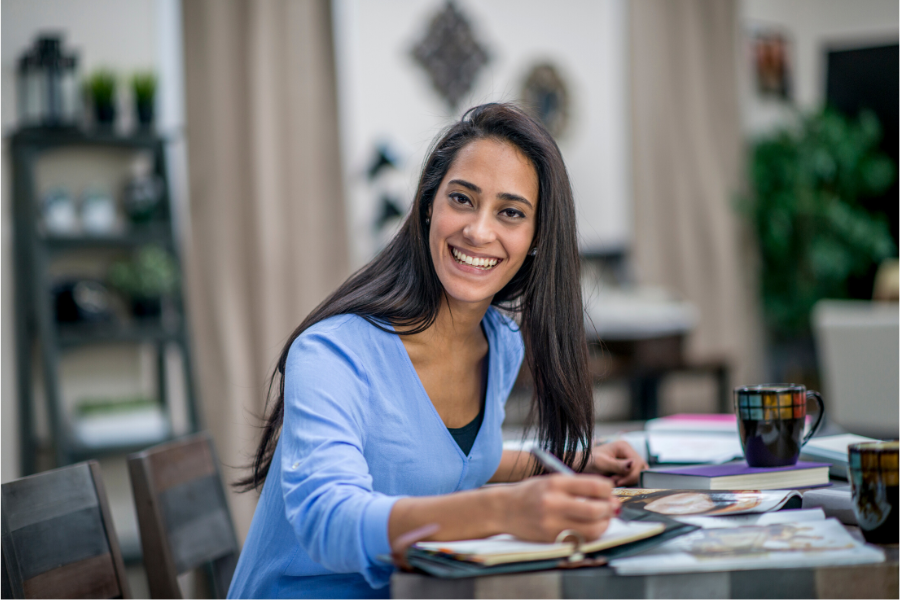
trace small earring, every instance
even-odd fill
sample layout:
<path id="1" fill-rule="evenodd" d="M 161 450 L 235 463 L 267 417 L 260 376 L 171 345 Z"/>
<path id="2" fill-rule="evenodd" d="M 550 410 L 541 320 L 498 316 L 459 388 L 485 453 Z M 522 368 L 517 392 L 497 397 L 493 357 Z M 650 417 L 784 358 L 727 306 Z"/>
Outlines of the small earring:
<path id="1" fill-rule="evenodd" d="M 429 225 L 430 223 L 430 217 L 426 217 L 425 222 L 426 225 Z"/>
<path id="2" fill-rule="evenodd" d="M 537 249 L 535 246 L 529 253 L 529 255 L 533 257 L 537 255 Z"/>

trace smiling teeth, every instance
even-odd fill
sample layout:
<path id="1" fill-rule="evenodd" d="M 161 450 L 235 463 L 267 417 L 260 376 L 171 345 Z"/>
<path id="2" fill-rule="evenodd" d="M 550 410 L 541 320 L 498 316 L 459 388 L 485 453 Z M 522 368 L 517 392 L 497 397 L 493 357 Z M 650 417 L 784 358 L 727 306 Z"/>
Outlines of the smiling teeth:
<path id="1" fill-rule="evenodd" d="M 453 247 L 452 252 L 457 261 L 463 263 L 485 270 L 490 269 L 498 263 L 498 259 L 494 258 L 474 258 L 463 253 L 457 249 Z"/>

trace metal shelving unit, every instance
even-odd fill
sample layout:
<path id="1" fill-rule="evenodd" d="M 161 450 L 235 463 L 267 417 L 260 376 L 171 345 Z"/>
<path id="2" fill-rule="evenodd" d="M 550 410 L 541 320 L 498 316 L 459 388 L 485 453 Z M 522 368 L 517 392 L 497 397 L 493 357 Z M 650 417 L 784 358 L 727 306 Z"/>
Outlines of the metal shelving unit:
<path id="1" fill-rule="evenodd" d="M 166 139 L 152 133 L 141 132 L 125 136 L 106 131 L 28 129 L 12 134 L 16 310 L 17 376 L 19 389 L 22 475 L 35 473 L 37 445 L 34 390 L 32 383 L 33 359 L 35 347 L 42 367 L 49 431 L 56 467 L 104 455 L 132 452 L 170 438 L 173 427 L 167 389 L 166 347 L 175 345 L 182 356 L 189 431 L 198 431 L 200 426 L 197 395 L 193 378 L 187 318 L 181 291 L 171 301 L 171 309 L 165 318 L 148 318 L 97 323 L 58 323 L 55 319 L 50 268 L 56 259 L 87 251 L 103 254 L 133 250 L 150 243 L 162 246 L 175 257 L 179 278 L 183 282 L 180 252 L 174 227 L 165 156 Z M 163 198 L 153 222 L 133 227 L 124 233 L 108 235 L 49 235 L 41 231 L 39 201 L 36 178 L 36 164 L 45 153 L 64 148 L 99 148 L 149 152 L 153 154 L 154 171 L 164 184 Z M 74 418 L 63 405 L 59 362 L 64 353 L 75 353 L 99 344 L 152 344 L 156 351 L 156 393 L 162 413 L 169 417 L 169 433 L 147 443 L 115 443 L 85 446 L 74 435 Z"/>

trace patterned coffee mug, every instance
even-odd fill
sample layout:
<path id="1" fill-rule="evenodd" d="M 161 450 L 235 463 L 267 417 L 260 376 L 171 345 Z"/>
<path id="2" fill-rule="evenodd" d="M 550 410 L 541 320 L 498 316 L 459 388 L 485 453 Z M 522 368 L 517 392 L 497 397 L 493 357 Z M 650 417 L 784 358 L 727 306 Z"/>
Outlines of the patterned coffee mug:
<path id="1" fill-rule="evenodd" d="M 818 429 L 824 415 L 824 406 L 820 393 L 813 391 L 807 391 L 805 386 L 797 384 L 763 384 L 734 388 L 734 407 L 741 441 L 747 463 L 752 467 L 769 467 L 788 466 L 796 464 L 802 447 Z M 807 399 L 814 398 L 818 405 L 818 411 L 814 424 L 805 435 Z"/>
<path id="2" fill-rule="evenodd" d="M 866 540 L 871 543 L 890 544 L 898 544 L 898 478 L 898 440 L 860 443 L 850 445 L 848 449 L 849 472 L 852 491 L 853 507 L 860 528 Z"/>

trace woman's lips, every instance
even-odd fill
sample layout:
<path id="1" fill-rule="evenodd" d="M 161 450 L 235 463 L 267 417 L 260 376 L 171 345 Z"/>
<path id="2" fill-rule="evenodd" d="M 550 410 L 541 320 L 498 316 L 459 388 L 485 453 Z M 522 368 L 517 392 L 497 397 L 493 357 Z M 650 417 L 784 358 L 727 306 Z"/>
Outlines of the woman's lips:
<path id="1" fill-rule="evenodd" d="M 470 267 L 478 271 L 489 271 L 502 262 L 502 259 L 488 256 L 478 256 L 464 251 L 449 244 L 450 253 L 456 263 L 461 266 Z"/>

